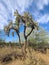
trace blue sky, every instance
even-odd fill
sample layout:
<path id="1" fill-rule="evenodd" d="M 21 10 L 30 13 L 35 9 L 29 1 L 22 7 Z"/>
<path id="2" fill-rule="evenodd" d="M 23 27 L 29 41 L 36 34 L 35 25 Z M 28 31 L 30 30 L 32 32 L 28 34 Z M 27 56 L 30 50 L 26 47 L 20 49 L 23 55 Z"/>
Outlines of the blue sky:
<path id="1" fill-rule="evenodd" d="M 4 25 L 7 25 L 10 21 L 11 20 L 15 21 L 14 20 L 14 16 L 13 15 L 15 10 L 17 9 L 21 15 L 22 14 L 23 14 L 24 11 L 29 11 L 32 15 L 34 19 L 34 20 L 38 22 L 40 26 L 44 27 L 45 30 L 49 32 L 49 0 L 0 0 L 0 27 L 1 31 L 4 27 Z M 11 36 L 7 38 L 5 39 L 8 40 L 15 39 Z M 22 28 L 24 27 L 21 27 L 20 30 L 22 33 Z M 16 40 L 18 38 L 17 36 Z"/>

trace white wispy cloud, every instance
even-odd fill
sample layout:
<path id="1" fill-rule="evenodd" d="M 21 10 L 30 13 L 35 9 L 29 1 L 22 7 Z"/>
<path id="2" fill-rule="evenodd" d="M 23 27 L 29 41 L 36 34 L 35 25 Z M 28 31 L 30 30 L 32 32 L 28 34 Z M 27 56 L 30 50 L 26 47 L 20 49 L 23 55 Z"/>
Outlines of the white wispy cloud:
<path id="1" fill-rule="evenodd" d="M 49 14 L 46 14 L 44 15 L 37 20 L 37 21 L 41 23 L 45 23 L 49 22 Z"/>
<path id="2" fill-rule="evenodd" d="M 35 0 L 36 4 L 36 5 L 39 10 L 44 8 L 44 6 L 49 4 L 49 0 Z"/>
<path id="3" fill-rule="evenodd" d="M 40 23 L 44 24 L 49 22 L 49 13 L 42 14 L 38 11 L 34 13 L 33 14 L 35 18 L 35 22 L 36 20 L 39 24 Z"/>
<path id="4" fill-rule="evenodd" d="M 0 22 L 1 20 L 0 24 L 2 28 L 0 29 L 3 29 L 4 25 L 4 23 L 6 23 L 10 21 L 10 20 L 14 18 L 13 14 L 16 9 L 20 12 L 18 13 L 21 13 L 25 11 L 25 9 L 29 7 L 33 1 L 34 0 L 20 0 L 22 1 L 18 0 L 0 0 L 0 17 L 1 15 Z"/>
<path id="5" fill-rule="evenodd" d="M 49 4 L 49 0 L 0 0 L 0 18 L 1 16 L 0 21 L 1 21 L 0 24 L 1 25 L 1 29 L 3 29 L 5 23 L 6 25 L 8 21 L 9 22 L 12 18 L 13 21 L 14 17 L 13 14 L 16 9 L 20 12 L 18 13 L 22 13 L 28 8 L 29 8 L 30 5 L 32 5 L 32 9 L 35 11 L 33 12 L 32 13 L 35 18 L 35 20 L 36 20 L 40 23 L 45 23 L 49 21 L 49 16 L 46 12 L 43 16 L 40 12 L 40 10 L 44 10 L 44 6 Z M 35 6 L 36 6 L 36 7 L 35 8 Z M 30 9 L 31 9 L 31 8 L 30 7 Z M 43 20 L 43 21 L 42 22 L 42 20 Z"/>
<path id="6" fill-rule="evenodd" d="M 3 29 L 3 26 L 1 22 L 0 25 L 0 29 Z"/>
<path id="7" fill-rule="evenodd" d="M 32 13 L 35 18 L 36 21 L 40 23 L 45 23 L 49 22 L 49 13 L 46 12 L 46 8 L 45 10 L 44 7 L 49 5 L 49 0 L 36 0 L 34 1 L 36 8 L 34 8 L 34 12 Z M 40 12 L 41 10 L 46 13 L 44 13 L 44 14 Z"/>

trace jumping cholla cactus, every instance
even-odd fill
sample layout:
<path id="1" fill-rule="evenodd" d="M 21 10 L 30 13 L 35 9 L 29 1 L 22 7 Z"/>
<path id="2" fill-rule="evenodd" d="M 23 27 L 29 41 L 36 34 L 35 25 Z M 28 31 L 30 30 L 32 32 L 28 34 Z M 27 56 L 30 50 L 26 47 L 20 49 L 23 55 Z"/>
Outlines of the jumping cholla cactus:
<path id="1" fill-rule="evenodd" d="M 19 38 L 19 42 L 21 46 L 21 42 L 19 32 L 20 23 L 23 23 L 24 25 L 24 33 L 25 43 L 23 49 L 24 55 L 26 52 L 27 40 L 28 37 L 36 27 L 38 30 L 38 26 L 37 23 L 35 23 L 32 17 L 32 14 L 31 16 L 29 12 L 24 12 L 24 14 L 22 15 L 19 14 L 17 10 L 14 12 L 14 16 L 17 17 L 15 19 L 15 23 L 12 23 L 12 20 L 7 27 L 6 25 L 4 29 L 6 33 L 7 32 L 9 35 L 10 30 L 13 29 L 15 30 Z M 31 32 L 30 30 L 29 34 L 26 35 L 25 32 L 26 34 L 26 28 L 29 27 L 31 28 Z M 14 35 L 14 33 L 11 34 Z"/>
<path id="2" fill-rule="evenodd" d="M 24 50 L 26 52 L 27 40 L 28 37 L 36 27 L 37 30 L 38 28 L 37 22 L 36 24 L 33 19 L 31 14 L 28 12 L 24 12 L 23 16 L 19 14 L 17 10 L 16 11 L 15 13 L 14 13 L 16 17 L 15 22 L 18 23 L 18 25 L 19 27 L 19 24 L 21 21 L 19 20 L 22 20 L 23 25 L 24 23 L 24 37 L 25 39 Z M 29 34 L 26 35 L 25 32 L 26 34 L 26 28 L 29 27 L 31 28 L 31 32 L 30 30 Z"/>

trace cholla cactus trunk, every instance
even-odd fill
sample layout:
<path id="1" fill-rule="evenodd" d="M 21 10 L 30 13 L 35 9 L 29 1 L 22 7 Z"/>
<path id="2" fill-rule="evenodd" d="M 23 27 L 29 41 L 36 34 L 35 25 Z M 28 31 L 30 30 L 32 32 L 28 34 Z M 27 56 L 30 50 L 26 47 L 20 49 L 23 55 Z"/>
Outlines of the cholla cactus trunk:
<path id="1" fill-rule="evenodd" d="M 19 33 L 19 31 L 16 31 L 17 34 L 19 38 L 19 44 L 21 47 L 21 41 Z"/>
<path id="2" fill-rule="evenodd" d="M 27 40 L 28 36 L 32 33 L 33 29 L 33 27 L 31 30 L 28 35 L 25 35 L 26 30 L 26 26 L 24 26 L 24 33 L 25 43 L 22 50 L 24 57 L 25 58 L 26 57 L 26 53 L 27 53 L 26 49 L 28 46 L 28 44 Z M 30 51 L 28 47 L 28 49 L 30 54 Z"/>

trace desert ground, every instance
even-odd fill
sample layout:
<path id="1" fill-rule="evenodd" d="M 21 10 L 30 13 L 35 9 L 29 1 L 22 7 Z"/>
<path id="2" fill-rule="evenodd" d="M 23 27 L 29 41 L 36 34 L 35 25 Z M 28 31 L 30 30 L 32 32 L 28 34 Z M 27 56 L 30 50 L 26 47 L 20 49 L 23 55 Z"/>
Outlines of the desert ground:
<path id="1" fill-rule="evenodd" d="M 20 48 L 17 46 L 12 46 L 14 47 L 9 46 L 5 46 L 5 47 L 0 48 L 0 65 L 49 65 L 49 50 L 48 48 L 46 53 L 41 53 L 40 51 L 36 51 L 30 47 L 29 48 L 28 50 L 28 48 L 25 50 L 27 50 L 26 57 L 24 60 L 23 56 L 21 52 L 21 48 Z M 29 51 L 29 50 L 30 49 L 30 50 L 30 54 Z"/>

